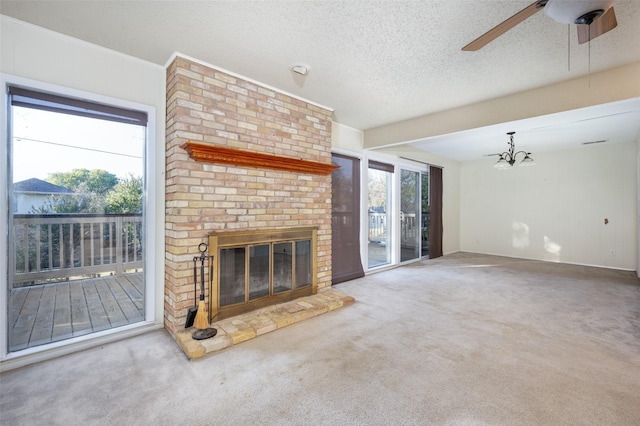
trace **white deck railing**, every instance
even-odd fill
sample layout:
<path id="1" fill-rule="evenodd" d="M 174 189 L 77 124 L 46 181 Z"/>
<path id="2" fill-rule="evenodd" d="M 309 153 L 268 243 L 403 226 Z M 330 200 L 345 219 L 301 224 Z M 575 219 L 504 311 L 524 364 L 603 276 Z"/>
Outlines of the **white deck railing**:
<path id="1" fill-rule="evenodd" d="M 120 276 L 124 271 L 143 268 L 142 214 L 113 214 L 105 215 L 83 214 L 56 214 L 54 215 L 13 215 L 12 253 L 13 275 L 13 283 L 41 282 L 53 279 L 63 279 L 69 277 L 84 277 L 107 272 Z"/>
<path id="2" fill-rule="evenodd" d="M 425 239 L 427 235 L 421 235 L 428 229 L 429 213 L 424 211 L 421 216 L 422 223 L 419 223 L 415 213 L 401 213 L 400 220 L 401 245 L 410 244 L 414 244 L 418 237 Z M 368 233 L 369 241 L 374 241 L 385 240 L 387 237 L 387 217 L 386 213 L 369 212 L 368 217 L 369 224 L 368 227 Z"/>

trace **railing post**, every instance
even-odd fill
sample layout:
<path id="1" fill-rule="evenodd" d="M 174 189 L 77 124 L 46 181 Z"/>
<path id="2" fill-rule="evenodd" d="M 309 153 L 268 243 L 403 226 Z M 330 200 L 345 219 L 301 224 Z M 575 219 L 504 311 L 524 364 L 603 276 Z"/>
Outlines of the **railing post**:
<path id="1" fill-rule="evenodd" d="M 35 226 L 35 243 L 36 255 L 35 272 L 40 272 L 41 268 L 41 227 L 39 224 Z M 33 272 L 30 269 L 29 272 Z"/>
<path id="2" fill-rule="evenodd" d="M 94 266 L 96 264 L 95 253 L 95 241 L 94 234 L 95 230 L 95 226 L 94 222 L 89 224 L 90 234 L 89 232 L 90 237 L 89 242 L 90 240 L 90 266 Z"/>
<path id="3" fill-rule="evenodd" d="M 80 241 L 80 266 L 81 268 L 85 266 L 85 248 L 84 243 L 85 239 L 84 235 L 85 231 L 84 223 L 81 222 L 79 225 L 80 225 Z"/>
<path id="4" fill-rule="evenodd" d="M 116 239 L 116 276 L 123 276 L 123 265 L 124 261 L 123 256 L 123 246 L 122 242 L 123 236 L 123 220 L 122 216 L 118 216 L 115 218 L 116 228 L 116 233 L 115 231 Z"/>
<path id="5" fill-rule="evenodd" d="M 23 273 L 28 273 L 29 271 L 29 231 L 28 224 L 24 222 L 23 228 L 23 232 L 24 252 Z"/>

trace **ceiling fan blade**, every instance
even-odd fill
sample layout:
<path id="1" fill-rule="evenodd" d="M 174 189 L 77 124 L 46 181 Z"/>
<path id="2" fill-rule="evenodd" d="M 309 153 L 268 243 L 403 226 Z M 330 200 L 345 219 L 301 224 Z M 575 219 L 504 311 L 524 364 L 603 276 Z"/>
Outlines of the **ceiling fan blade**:
<path id="1" fill-rule="evenodd" d="M 542 10 L 546 4 L 548 0 L 538 0 L 519 12 L 509 18 L 462 48 L 462 51 L 477 51 L 523 21 L 530 17 L 540 10 Z"/>
<path id="2" fill-rule="evenodd" d="M 589 25 L 577 25 L 578 39 L 578 43 L 582 44 L 594 39 L 599 36 L 613 29 L 618 25 L 613 7 L 610 7 L 603 15 L 596 19 Z"/>

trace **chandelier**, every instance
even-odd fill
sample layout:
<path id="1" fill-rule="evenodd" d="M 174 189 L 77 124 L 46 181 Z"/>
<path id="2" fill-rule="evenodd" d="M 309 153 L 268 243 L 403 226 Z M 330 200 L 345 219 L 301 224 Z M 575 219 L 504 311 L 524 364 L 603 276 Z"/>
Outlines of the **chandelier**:
<path id="1" fill-rule="evenodd" d="M 512 131 L 507 133 L 510 137 L 509 146 L 509 150 L 504 152 L 500 154 L 494 154 L 499 156 L 499 160 L 495 163 L 494 167 L 498 169 L 508 169 L 512 167 L 516 161 L 516 157 L 520 154 L 524 154 L 524 158 L 520 161 L 519 166 L 526 166 L 535 165 L 534 160 L 530 157 L 531 153 L 529 152 L 521 151 L 515 152 L 513 136 L 516 133 Z"/>

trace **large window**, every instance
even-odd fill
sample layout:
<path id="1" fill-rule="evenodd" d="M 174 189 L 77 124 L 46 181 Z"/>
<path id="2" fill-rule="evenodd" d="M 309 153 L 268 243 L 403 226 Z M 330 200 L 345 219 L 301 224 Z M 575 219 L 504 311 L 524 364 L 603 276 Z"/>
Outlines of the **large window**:
<path id="1" fill-rule="evenodd" d="M 8 164 L 6 168 L 9 199 L 9 229 L 7 301 L 9 353 L 15 351 L 143 321 L 145 317 L 144 259 L 146 250 L 144 236 L 146 113 L 17 87 L 10 87 Z"/>

